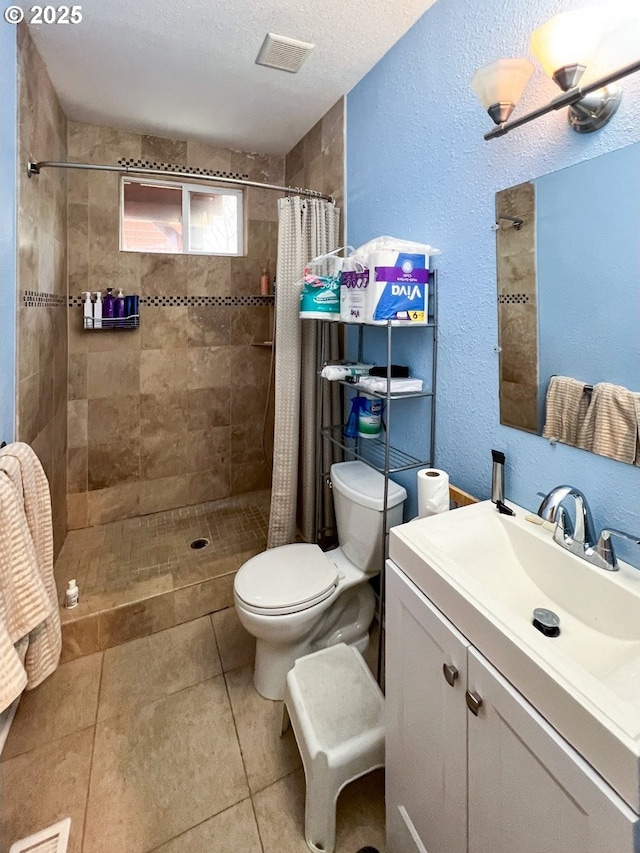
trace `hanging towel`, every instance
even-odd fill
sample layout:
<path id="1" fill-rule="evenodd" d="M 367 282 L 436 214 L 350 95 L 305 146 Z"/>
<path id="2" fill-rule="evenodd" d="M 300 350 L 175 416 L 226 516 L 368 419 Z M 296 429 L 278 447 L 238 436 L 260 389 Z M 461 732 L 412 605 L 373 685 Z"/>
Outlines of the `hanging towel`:
<path id="1" fill-rule="evenodd" d="M 56 669 L 61 651 L 61 633 L 57 595 L 53 571 L 53 542 L 50 495 L 47 478 L 35 453 L 25 443 L 13 443 L 0 451 L 0 712 L 10 704 L 24 688 L 31 689 L 40 683 Z M 29 640 L 24 666 L 18 669 L 19 660 L 14 645 L 26 634 Z"/>
<path id="2" fill-rule="evenodd" d="M 546 398 L 546 409 L 545 424 L 543 430 L 543 437 L 579 447 L 579 434 L 580 428 L 589 407 L 589 396 L 586 392 L 584 383 L 570 377 L 560 376 L 552 376 L 549 381 Z"/>
<path id="3" fill-rule="evenodd" d="M 640 465 L 638 450 L 640 423 L 640 393 L 630 391 L 624 387 L 602 382 L 594 386 L 590 405 L 579 431 L 578 441 L 580 446 L 602 455 L 632 464 Z"/>

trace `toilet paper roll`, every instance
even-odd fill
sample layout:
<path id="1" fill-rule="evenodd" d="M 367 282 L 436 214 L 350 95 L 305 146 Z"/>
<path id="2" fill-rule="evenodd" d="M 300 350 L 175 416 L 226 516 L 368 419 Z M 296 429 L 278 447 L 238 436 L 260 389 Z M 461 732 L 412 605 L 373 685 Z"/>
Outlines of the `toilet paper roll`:
<path id="1" fill-rule="evenodd" d="M 449 494 L 449 477 L 446 471 L 428 468 L 419 470 L 417 474 L 418 506 L 418 517 L 423 518 L 449 510 L 450 503 Z"/>

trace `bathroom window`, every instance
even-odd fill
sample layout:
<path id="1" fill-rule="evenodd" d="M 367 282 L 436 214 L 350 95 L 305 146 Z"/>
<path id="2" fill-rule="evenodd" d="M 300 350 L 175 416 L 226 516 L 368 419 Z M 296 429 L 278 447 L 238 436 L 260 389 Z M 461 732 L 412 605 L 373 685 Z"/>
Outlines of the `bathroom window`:
<path id="1" fill-rule="evenodd" d="M 221 255 L 241 256 L 244 248 L 243 219 L 243 195 L 242 190 L 188 184 L 141 181 L 122 178 L 120 246 L 123 251 L 162 253 Z"/>

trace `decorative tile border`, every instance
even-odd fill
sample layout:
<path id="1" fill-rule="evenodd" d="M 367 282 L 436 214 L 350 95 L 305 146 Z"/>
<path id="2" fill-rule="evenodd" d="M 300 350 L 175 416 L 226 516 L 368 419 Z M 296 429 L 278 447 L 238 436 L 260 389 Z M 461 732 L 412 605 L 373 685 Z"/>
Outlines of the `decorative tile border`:
<path id="1" fill-rule="evenodd" d="M 197 167 L 191 167 L 148 160 L 128 158 L 120 158 L 117 164 L 125 168 L 146 169 L 173 172 L 177 172 L 186 177 L 208 176 L 222 178 L 220 179 L 228 178 L 238 180 L 248 179 L 250 175 L 242 173 L 208 169 Z"/>
<path id="2" fill-rule="evenodd" d="M 229 307 L 246 306 L 256 306 L 272 304 L 274 297 L 257 295 L 239 296 L 154 296 L 144 297 L 140 299 L 141 304 L 158 307 L 187 306 L 225 306 Z"/>
<path id="3" fill-rule="evenodd" d="M 203 306 L 209 305 L 230 307 L 249 306 L 257 306 L 273 304 L 273 296 L 250 295 L 246 296 L 200 296 L 168 295 L 166 296 L 156 296 L 140 297 L 139 304 L 151 307 Z M 84 303 L 81 296 L 69 296 L 68 303 L 69 308 L 80 306 Z"/>
<path id="4" fill-rule="evenodd" d="M 499 295 L 498 298 L 498 304 L 516 303 L 520 304 L 524 303 L 528 303 L 530 299 L 529 295 L 520 293 L 515 294 Z"/>
<path id="5" fill-rule="evenodd" d="M 67 302 L 67 298 L 63 295 L 44 293 L 33 291 L 23 291 L 23 295 L 22 300 L 24 307 L 64 307 Z"/>

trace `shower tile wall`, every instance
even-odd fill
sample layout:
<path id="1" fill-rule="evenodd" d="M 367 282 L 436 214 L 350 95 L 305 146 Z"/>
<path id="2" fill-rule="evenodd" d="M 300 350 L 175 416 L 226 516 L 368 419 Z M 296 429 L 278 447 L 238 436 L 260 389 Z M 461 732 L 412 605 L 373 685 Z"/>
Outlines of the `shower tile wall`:
<path id="1" fill-rule="evenodd" d="M 535 246 L 535 185 L 527 182 L 496 193 L 496 220 L 500 226 L 496 233 L 498 298 L 498 323 L 500 348 L 500 419 L 503 424 L 536 433 L 538 429 L 538 331 Z M 520 228 L 514 228 L 508 220 L 499 220 L 499 215 L 520 217 L 523 221 Z"/>
<path id="2" fill-rule="evenodd" d="M 67 123 L 44 65 L 24 24 L 19 26 L 18 33 L 19 80 L 18 107 L 19 144 L 18 259 L 17 374 L 17 439 L 31 445 L 41 460 L 49 480 L 52 496 L 55 554 L 62 546 L 66 532 L 66 502 L 67 482 L 66 459 L 67 376 L 66 210 L 66 173 L 61 170 L 43 171 L 40 176 L 29 179 L 26 173 L 27 160 L 65 160 L 67 155 L 66 143 Z"/>
<path id="3" fill-rule="evenodd" d="M 344 111 L 345 107 L 344 98 L 340 98 L 286 156 L 285 167 L 286 185 L 317 189 L 334 197 L 339 208 L 344 209 Z M 346 218 L 343 211 L 341 218 L 341 234 L 343 234 L 343 224 Z"/>
<path id="4" fill-rule="evenodd" d="M 69 308 L 68 524 L 73 529 L 234 495 L 270 486 L 270 471 L 262 452 L 262 427 L 267 395 L 271 349 L 251 345 L 271 338 L 271 309 L 268 305 L 224 304 L 220 297 L 249 297 L 258 294 L 261 269 L 266 266 L 273 279 L 277 244 L 277 193 L 250 188 L 245 196 L 249 254 L 241 259 L 120 252 L 118 246 L 119 214 L 119 175 L 77 170 L 68 175 L 68 265 L 69 297 L 78 297 L 82 291 L 122 287 L 125 293 L 139 293 L 143 300 L 163 296 L 163 304 L 141 304 L 141 329 L 131 331 L 85 332 L 82 328 L 82 310 L 77 304 Z M 123 157 L 242 172 L 258 182 L 283 183 L 285 158 L 244 153 L 201 143 L 158 138 L 84 124 L 68 122 L 69 160 L 80 162 L 115 164 Z M 209 297 L 209 304 L 197 305 L 188 297 Z"/>

